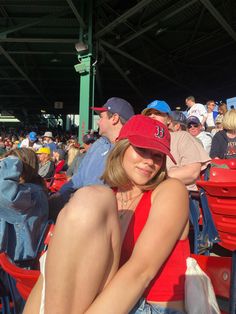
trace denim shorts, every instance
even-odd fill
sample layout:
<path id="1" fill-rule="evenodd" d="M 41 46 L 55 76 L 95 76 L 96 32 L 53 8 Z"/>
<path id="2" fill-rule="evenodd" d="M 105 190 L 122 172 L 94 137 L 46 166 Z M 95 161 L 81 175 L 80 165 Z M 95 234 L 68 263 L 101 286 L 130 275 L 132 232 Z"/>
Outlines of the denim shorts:
<path id="1" fill-rule="evenodd" d="M 145 299 L 141 298 L 134 307 L 129 313 L 130 314 L 185 314 L 185 312 L 183 311 L 173 309 L 169 308 L 163 307 L 159 305 L 148 303 Z"/>

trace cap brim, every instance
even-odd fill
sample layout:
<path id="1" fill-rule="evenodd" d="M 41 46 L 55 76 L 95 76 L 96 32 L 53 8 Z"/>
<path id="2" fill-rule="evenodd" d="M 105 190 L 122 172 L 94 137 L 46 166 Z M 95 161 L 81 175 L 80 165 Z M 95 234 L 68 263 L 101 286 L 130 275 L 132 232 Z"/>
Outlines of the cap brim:
<path id="1" fill-rule="evenodd" d="M 90 107 L 91 110 L 102 112 L 103 111 L 108 111 L 108 108 L 104 107 Z"/>
<path id="2" fill-rule="evenodd" d="M 158 151 L 170 157 L 170 158 L 176 165 L 176 162 L 174 158 L 166 146 L 163 145 L 155 140 L 148 139 L 148 138 L 135 135 L 133 136 L 129 136 L 128 139 L 132 145 L 142 148 L 151 149 Z"/>
<path id="3" fill-rule="evenodd" d="M 143 115 L 148 116 L 148 113 L 152 111 L 153 110 L 154 110 L 158 113 L 163 114 L 167 114 L 169 117 L 170 115 L 168 112 L 164 112 L 154 108 L 146 108 L 140 113 Z"/>

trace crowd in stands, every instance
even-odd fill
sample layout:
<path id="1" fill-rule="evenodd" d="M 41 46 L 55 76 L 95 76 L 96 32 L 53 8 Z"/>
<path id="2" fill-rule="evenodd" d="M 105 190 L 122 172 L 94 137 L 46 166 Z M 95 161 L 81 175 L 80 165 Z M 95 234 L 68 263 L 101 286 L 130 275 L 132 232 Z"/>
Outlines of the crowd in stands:
<path id="1" fill-rule="evenodd" d="M 219 104 L 217 112 L 215 102 L 210 100 L 204 105 L 196 102 L 193 96 L 186 97 L 187 112 L 173 111 L 164 100 L 153 100 L 140 114 L 135 115 L 132 105 L 123 99 L 115 97 L 108 99 L 104 106 L 90 108 L 99 115 L 98 125 L 99 133 L 92 130 L 83 136 L 82 143 L 79 143 L 75 134 L 66 134 L 58 136 L 51 130 L 40 131 L 35 129 L 17 134 L 13 129 L 9 134 L 6 129 L 1 129 L 0 144 L 0 249 L 6 251 L 13 260 L 32 257 L 43 228 L 49 217 L 54 217 L 57 226 L 47 258 L 47 273 L 43 273 L 25 308 L 25 314 L 40 313 L 34 306 L 39 303 L 36 299 L 46 287 L 45 313 L 53 313 L 60 309 L 61 313 L 105 313 L 105 309 L 111 306 L 121 307 L 120 313 L 143 313 L 150 308 L 165 314 L 173 313 L 184 314 L 184 286 L 185 260 L 189 256 L 188 235 L 188 195 L 197 191 L 196 181 L 206 169 L 212 158 L 230 159 L 236 157 L 236 109 L 227 110 L 226 103 Z M 51 182 L 57 173 L 66 173 L 68 180 L 59 191 L 51 195 L 47 189 L 46 181 Z M 66 259 L 62 258 L 62 254 L 74 257 Z M 83 287 L 83 295 L 78 294 Z M 121 235 L 118 229 L 121 224 Z M 129 287 L 128 293 L 124 286 Z M 170 195 L 170 191 L 176 191 Z"/>

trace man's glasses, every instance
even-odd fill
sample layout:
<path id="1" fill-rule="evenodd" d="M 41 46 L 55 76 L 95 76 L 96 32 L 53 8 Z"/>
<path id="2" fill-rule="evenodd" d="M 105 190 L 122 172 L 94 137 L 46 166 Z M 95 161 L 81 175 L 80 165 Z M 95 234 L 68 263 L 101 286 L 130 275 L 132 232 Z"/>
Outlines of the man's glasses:
<path id="1" fill-rule="evenodd" d="M 199 125 L 197 124 L 190 124 L 186 127 L 189 129 L 194 128 L 198 128 Z"/>

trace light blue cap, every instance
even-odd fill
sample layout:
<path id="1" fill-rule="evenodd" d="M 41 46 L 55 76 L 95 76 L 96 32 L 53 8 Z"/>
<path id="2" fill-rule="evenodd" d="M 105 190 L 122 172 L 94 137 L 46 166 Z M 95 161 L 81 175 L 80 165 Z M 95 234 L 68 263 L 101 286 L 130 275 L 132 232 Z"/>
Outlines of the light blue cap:
<path id="1" fill-rule="evenodd" d="M 147 107 L 147 109 L 154 109 L 159 111 L 160 112 L 164 113 L 169 114 L 171 113 L 171 109 L 167 103 L 165 101 L 161 100 L 154 100 L 154 101 L 150 103 Z"/>

